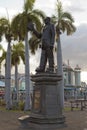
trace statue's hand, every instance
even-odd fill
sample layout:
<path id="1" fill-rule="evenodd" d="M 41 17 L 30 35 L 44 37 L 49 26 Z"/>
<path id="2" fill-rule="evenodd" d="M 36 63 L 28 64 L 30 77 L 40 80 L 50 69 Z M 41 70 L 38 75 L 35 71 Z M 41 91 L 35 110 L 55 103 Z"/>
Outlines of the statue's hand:
<path id="1" fill-rule="evenodd" d="M 31 22 L 29 22 L 27 27 L 28 31 L 34 31 L 35 29 L 34 28 L 34 24 Z"/>

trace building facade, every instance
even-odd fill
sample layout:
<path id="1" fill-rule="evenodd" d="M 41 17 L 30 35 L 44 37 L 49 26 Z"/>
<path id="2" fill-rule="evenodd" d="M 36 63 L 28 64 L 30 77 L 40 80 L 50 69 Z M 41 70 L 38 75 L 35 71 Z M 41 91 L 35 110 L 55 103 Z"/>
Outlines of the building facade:
<path id="1" fill-rule="evenodd" d="M 69 65 L 63 64 L 63 70 L 64 84 L 64 93 L 65 99 L 69 98 L 73 98 L 77 99 L 80 95 L 81 81 L 81 69 L 77 64 L 76 67 L 74 69 L 68 64 Z"/>

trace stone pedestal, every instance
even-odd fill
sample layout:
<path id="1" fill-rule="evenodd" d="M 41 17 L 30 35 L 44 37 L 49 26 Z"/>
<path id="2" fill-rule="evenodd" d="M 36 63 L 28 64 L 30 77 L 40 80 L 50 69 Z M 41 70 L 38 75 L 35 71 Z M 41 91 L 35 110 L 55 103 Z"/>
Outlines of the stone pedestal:
<path id="1" fill-rule="evenodd" d="M 58 80 L 59 82 L 62 78 L 62 77 L 58 75 L 53 73 L 54 74 L 42 73 L 38 73 L 40 74 L 33 75 L 32 74 L 31 79 L 34 83 L 34 87 L 32 103 L 32 107 L 30 117 L 30 121 L 36 123 L 45 123 L 43 124 L 50 123 L 63 123 L 65 122 L 65 118 L 62 114 L 62 109 L 59 102 L 58 85 L 57 86 Z"/>

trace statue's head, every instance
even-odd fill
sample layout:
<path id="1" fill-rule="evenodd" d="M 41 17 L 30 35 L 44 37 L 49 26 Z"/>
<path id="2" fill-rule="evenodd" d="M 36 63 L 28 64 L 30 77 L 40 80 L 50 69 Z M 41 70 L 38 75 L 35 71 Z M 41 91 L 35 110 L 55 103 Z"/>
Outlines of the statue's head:
<path id="1" fill-rule="evenodd" d="M 51 20 L 50 17 L 46 17 L 44 20 L 45 24 L 49 24 Z"/>

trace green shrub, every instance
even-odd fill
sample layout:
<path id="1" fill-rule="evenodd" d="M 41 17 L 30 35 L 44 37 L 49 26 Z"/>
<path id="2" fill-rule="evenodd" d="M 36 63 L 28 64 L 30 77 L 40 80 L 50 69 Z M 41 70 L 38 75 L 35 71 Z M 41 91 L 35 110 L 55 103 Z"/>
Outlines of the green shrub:
<path id="1" fill-rule="evenodd" d="M 6 104 L 4 99 L 0 99 L 0 106 L 5 106 Z"/>
<path id="2" fill-rule="evenodd" d="M 20 101 L 18 107 L 19 105 L 19 110 L 22 110 L 23 112 L 25 104 L 23 101 Z"/>

